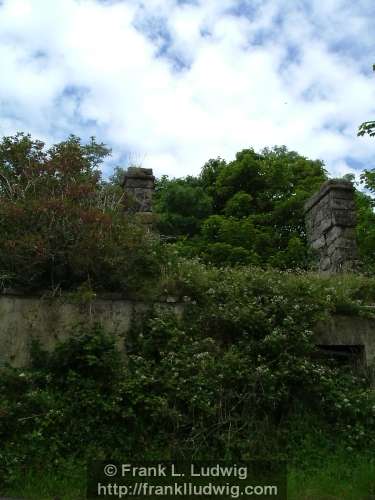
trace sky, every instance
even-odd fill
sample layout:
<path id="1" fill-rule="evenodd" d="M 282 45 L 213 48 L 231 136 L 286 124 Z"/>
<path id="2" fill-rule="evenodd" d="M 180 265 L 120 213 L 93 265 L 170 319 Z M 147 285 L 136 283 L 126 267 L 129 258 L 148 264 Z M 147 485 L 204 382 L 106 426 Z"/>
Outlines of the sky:
<path id="1" fill-rule="evenodd" d="M 198 174 L 206 161 L 219 157 L 231 162 L 237 152 L 250 147 L 259 150 L 281 144 L 311 159 L 321 159 L 332 177 L 374 168 L 375 138 L 357 137 L 358 126 L 364 121 L 375 119 L 375 73 L 371 70 L 375 59 L 375 2 L 370 0 L 185 0 L 0 0 L 0 137 L 22 131 L 51 145 L 74 134 L 86 141 L 93 135 L 112 149 L 112 158 L 103 165 L 103 176 L 108 176 L 116 165 L 126 167 L 133 162 L 152 169 L 157 176 L 179 177 Z"/>

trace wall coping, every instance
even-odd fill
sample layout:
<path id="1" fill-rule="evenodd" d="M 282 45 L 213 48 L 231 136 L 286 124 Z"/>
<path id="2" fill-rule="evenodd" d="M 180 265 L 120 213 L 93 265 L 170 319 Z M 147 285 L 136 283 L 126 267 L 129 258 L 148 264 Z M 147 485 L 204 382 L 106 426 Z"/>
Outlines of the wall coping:
<path id="1" fill-rule="evenodd" d="M 143 304 L 173 304 L 177 305 L 184 304 L 186 303 L 177 297 L 169 296 L 162 296 L 156 300 L 149 300 L 149 301 L 139 298 L 130 297 L 117 292 L 103 292 L 95 295 L 92 300 L 91 303 L 98 301 L 124 302 L 128 302 L 136 304 L 142 303 Z M 75 303 L 71 298 L 70 294 L 75 292 L 65 292 L 59 295 L 50 295 L 50 290 L 42 290 L 37 292 L 31 293 L 18 289 L 6 289 L 6 291 L 0 291 L 0 298 L 10 298 L 30 300 L 31 299 L 38 299 L 42 301 L 62 301 Z"/>

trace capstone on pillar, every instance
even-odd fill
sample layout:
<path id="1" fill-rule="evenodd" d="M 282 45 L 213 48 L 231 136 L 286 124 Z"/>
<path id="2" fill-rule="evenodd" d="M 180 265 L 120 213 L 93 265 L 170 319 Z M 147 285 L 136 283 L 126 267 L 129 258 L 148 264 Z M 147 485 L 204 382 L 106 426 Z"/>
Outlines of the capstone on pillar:
<path id="1" fill-rule="evenodd" d="M 317 255 L 318 259 L 318 271 L 332 273 L 358 270 L 358 252 L 356 240 L 356 216 L 354 196 L 354 187 L 350 181 L 332 179 L 325 182 L 321 187 L 305 204 L 306 227 L 308 242 Z"/>

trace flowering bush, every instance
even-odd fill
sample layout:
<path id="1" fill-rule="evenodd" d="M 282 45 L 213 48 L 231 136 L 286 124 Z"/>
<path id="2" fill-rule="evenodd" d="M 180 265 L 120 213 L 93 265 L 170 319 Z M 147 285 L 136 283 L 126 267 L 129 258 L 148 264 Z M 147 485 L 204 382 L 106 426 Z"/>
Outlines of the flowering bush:
<path id="1" fill-rule="evenodd" d="M 130 455 L 136 459 L 211 458 L 251 459 L 255 456 L 293 459 L 297 452 L 298 444 L 307 438 L 352 450 L 369 448 L 375 444 L 375 398 L 368 376 L 348 366 L 342 367 L 333 360 L 318 358 L 311 332 L 316 321 L 334 313 L 338 304 L 355 302 L 359 306 L 374 299 L 374 279 L 357 276 L 344 276 L 324 279 L 311 275 L 249 269 L 210 269 L 197 262 L 175 261 L 171 255 L 165 266 L 162 286 L 165 293 L 181 291 L 185 306 L 183 314 L 178 316 L 165 306 L 154 306 L 139 317 L 126 337 L 126 359 L 121 359 L 113 339 L 98 327 L 81 329 L 50 355 L 34 349 L 34 366 L 30 369 L 3 371 L 0 381 L 0 435 L 5 476 L 17 467 L 48 458 L 52 463 L 75 457 L 122 457 Z"/>

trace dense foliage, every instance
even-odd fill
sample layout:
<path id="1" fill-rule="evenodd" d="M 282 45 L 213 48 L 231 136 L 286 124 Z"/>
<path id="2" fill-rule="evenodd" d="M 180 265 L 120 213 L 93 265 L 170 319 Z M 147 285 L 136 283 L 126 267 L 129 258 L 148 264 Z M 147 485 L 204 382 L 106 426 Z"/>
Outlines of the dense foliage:
<path id="1" fill-rule="evenodd" d="M 222 159 L 210 160 L 204 165 L 199 176 L 176 179 L 161 178 L 157 185 L 155 208 L 159 215 L 159 230 L 181 255 L 189 257 L 199 256 L 202 260 L 214 265 L 256 265 L 284 269 L 307 269 L 314 266 L 314 256 L 309 249 L 306 239 L 303 205 L 327 178 L 323 163 L 319 160 L 311 161 L 284 147 L 275 147 L 256 154 L 251 148 L 237 153 L 236 159 L 228 164 Z M 375 240 L 373 199 L 357 189 L 356 200 L 358 217 L 357 238 L 363 270 L 373 272 L 375 260 Z M 365 170 L 361 176 L 361 183 L 370 191 L 375 192 L 374 170 Z M 346 179 L 354 182 L 354 176 L 347 174 Z"/>
<path id="2" fill-rule="evenodd" d="M 356 198 L 357 222 L 357 241 L 363 270 L 371 274 L 373 274 L 375 270 L 375 221 L 374 202 L 372 198 L 360 191 L 356 191 Z"/>
<path id="3" fill-rule="evenodd" d="M 321 355 L 315 347 L 312 332 L 317 322 L 334 314 L 373 315 L 367 305 L 375 302 L 375 279 L 364 275 L 324 277 L 305 272 L 311 261 L 306 242 L 303 211 L 304 202 L 327 179 L 323 163 L 307 159 L 280 146 L 257 153 L 251 148 L 238 153 L 234 161 L 208 160 L 198 177 L 158 180 L 155 201 L 161 238 L 156 237 L 125 212 L 121 168 L 105 183 L 98 168 L 110 151 L 93 139 L 86 146 L 75 136 L 50 148 L 24 134 L 4 138 L 0 144 L 0 288 L 19 287 L 29 290 L 50 289 L 72 299 L 72 290 L 78 290 L 77 298 L 89 305 L 98 290 L 114 290 L 151 299 L 149 307 L 124 338 L 126 356 L 116 349 L 114 339 L 98 325 L 78 325 L 70 339 L 48 354 L 36 343 L 33 347 L 33 366 L 24 369 L 2 368 L 0 382 L 0 479 L 14 486 L 22 473 L 33 467 L 44 472 L 68 463 L 78 464 L 93 458 L 171 459 L 175 458 L 226 459 L 285 458 L 304 467 L 304 447 L 308 440 L 311 451 L 306 461 L 319 463 L 321 450 L 338 446 L 347 454 L 375 446 L 375 403 L 372 370 L 358 370 Z M 375 223 L 372 198 L 357 190 L 358 238 L 362 261 L 370 272 L 375 266 Z M 165 306 L 155 307 L 151 301 L 171 297 L 185 304 L 182 314 L 175 314 Z M 369 190 L 375 191 L 374 172 L 365 170 L 361 179 Z"/>
<path id="4" fill-rule="evenodd" d="M 15 472 L 46 460 L 53 465 L 72 459 L 131 456 L 135 459 L 206 458 L 250 459 L 257 456 L 295 459 L 299 443 L 307 434 L 313 439 L 344 444 L 348 452 L 375 445 L 375 399 L 365 374 L 317 357 L 312 338 L 312 328 L 316 321 L 346 305 L 350 312 L 375 298 L 375 280 L 367 278 L 346 277 L 322 280 L 310 275 L 260 271 L 255 269 L 212 270 L 198 263 L 182 261 L 167 272 L 164 287 L 174 288 L 177 280 L 185 295 L 186 309 L 181 317 L 163 309 L 153 308 L 138 320 L 127 339 L 127 354 L 125 364 L 115 347 L 114 340 L 98 326 L 80 327 L 71 338 L 49 355 L 35 345 L 33 368 L 3 371 L 0 381 L 0 404 L 1 474 L 10 480 Z"/>
<path id="5" fill-rule="evenodd" d="M 62 290 L 76 288 L 85 283 L 88 288 L 128 292 L 136 290 L 139 284 L 158 279 L 168 251 L 165 246 L 125 213 L 125 199 L 121 183 L 124 171 L 119 167 L 105 183 L 98 168 L 111 151 L 93 139 L 85 146 L 75 135 L 47 149 L 42 142 L 20 133 L 13 137 L 5 137 L 0 143 L 0 287 Z M 219 158 L 207 161 L 198 177 L 189 176 L 182 179 L 169 179 L 165 176 L 157 181 L 154 206 L 158 216 L 158 228 L 163 238 L 184 257 L 199 257 L 204 261 L 218 266 L 253 265 L 283 269 L 309 269 L 313 259 L 306 241 L 303 204 L 327 178 L 323 163 L 318 160 L 312 161 L 284 147 L 276 147 L 257 153 L 251 148 L 238 152 L 234 161 L 227 163 Z M 357 191 L 358 239 L 361 257 L 366 269 L 372 270 L 375 256 L 375 240 L 373 203 L 370 197 Z M 365 171 L 361 178 L 366 188 L 373 191 L 373 171 Z"/>
<path id="6" fill-rule="evenodd" d="M 301 267 L 306 269 L 309 259 L 304 224 L 303 205 L 307 198 L 317 190 L 327 176 L 322 162 L 309 160 L 282 146 L 256 153 L 253 149 L 247 149 L 237 153 L 235 160 L 227 164 L 223 159 L 210 160 L 203 166 L 200 176 L 169 180 L 164 177 L 158 183 L 155 203 L 156 211 L 160 214 L 159 227 L 160 232 L 165 235 L 178 237 L 177 247 L 183 255 L 190 256 L 198 255 L 206 261 L 217 265 L 226 264 L 252 264 L 269 265 L 283 269 Z"/>
<path id="7" fill-rule="evenodd" d="M 99 167 L 110 151 L 93 139 L 89 144 L 83 146 L 77 137 L 72 136 L 47 150 L 42 142 L 32 140 L 29 135 L 19 134 L 13 137 L 5 137 L 0 144 L 0 286 L 33 289 L 70 289 L 86 283 L 95 289 L 130 291 L 141 283 L 158 276 L 159 250 L 156 240 L 141 227 L 125 216 L 123 203 L 124 199 L 123 190 L 115 184 L 102 182 Z"/>

